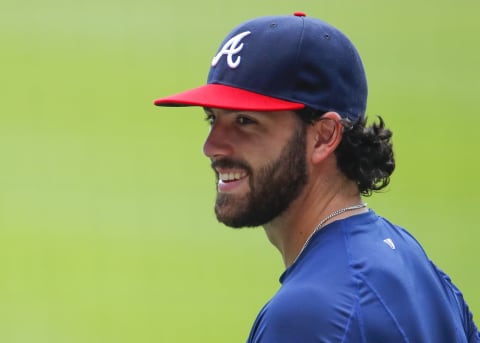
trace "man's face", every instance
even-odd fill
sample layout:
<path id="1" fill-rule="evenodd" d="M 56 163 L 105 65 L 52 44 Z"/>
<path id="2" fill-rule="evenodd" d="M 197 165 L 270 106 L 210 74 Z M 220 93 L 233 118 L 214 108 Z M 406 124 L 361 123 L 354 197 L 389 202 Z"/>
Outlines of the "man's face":
<path id="1" fill-rule="evenodd" d="M 211 124 L 211 130 L 204 146 L 204 152 L 211 159 L 213 168 L 217 177 L 217 196 L 215 204 L 215 211 L 218 221 L 232 227 L 260 226 L 267 223 L 285 211 L 293 200 L 299 195 L 307 181 L 305 143 L 306 129 L 293 112 L 246 112 L 207 109 L 207 117 Z"/>

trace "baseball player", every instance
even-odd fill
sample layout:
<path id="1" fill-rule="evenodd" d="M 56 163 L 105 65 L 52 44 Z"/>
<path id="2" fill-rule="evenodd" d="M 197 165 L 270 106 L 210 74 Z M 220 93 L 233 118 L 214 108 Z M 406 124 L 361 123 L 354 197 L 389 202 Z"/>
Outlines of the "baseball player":
<path id="1" fill-rule="evenodd" d="M 346 36 L 329 24 L 299 13 L 289 16 L 260 17 L 246 22 L 233 29 L 221 44 L 212 61 L 206 85 L 154 101 L 158 106 L 202 106 L 211 127 L 203 148 L 217 177 L 216 216 L 220 222 L 235 228 L 263 226 L 270 241 L 280 251 L 286 268 L 280 278 L 281 287 L 260 312 L 253 325 L 248 343 L 299 343 L 322 342 L 367 343 L 469 343 L 480 342 L 480 336 L 463 296 L 447 276 L 432 263 L 418 242 L 404 229 L 379 216 L 362 201 L 362 195 L 366 196 L 387 186 L 395 166 L 391 139 L 392 133 L 380 118 L 373 124 L 366 124 L 367 84 L 364 69 L 357 50 Z"/>

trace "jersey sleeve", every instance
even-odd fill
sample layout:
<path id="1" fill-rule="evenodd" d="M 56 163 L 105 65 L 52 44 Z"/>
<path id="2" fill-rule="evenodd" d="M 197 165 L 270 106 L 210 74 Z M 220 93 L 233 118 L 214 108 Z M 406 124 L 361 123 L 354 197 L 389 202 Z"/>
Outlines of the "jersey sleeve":
<path id="1" fill-rule="evenodd" d="M 455 285 L 451 280 L 449 276 L 445 273 L 432 262 L 431 263 L 435 269 L 438 274 L 445 282 L 448 286 L 451 291 L 462 319 L 462 323 L 464 328 L 465 334 L 468 340 L 468 343 L 480 343 L 480 333 L 473 319 L 473 315 L 464 299 L 463 295 L 459 289 Z"/>

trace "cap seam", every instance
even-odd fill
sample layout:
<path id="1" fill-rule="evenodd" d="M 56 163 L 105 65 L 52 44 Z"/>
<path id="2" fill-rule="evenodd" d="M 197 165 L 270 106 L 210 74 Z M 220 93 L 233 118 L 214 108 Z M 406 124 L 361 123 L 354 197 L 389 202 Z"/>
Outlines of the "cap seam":
<path id="1" fill-rule="evenodd" d="M 305 18 L 303 17 L 299 17 L 302 21 L 302 27 L 299 42 L 298 42 L 296 54 L 295 59 L 294 73 L 294 77 L 291 79 L 289 87 L 290 91 L 290 98 L 294 98 L 294 90 L 293 92 L 294 87 L 293 87 L 297 82 L 297 78 L 300 62 L 300 57 L 303 45 L 305 34 Z"/>

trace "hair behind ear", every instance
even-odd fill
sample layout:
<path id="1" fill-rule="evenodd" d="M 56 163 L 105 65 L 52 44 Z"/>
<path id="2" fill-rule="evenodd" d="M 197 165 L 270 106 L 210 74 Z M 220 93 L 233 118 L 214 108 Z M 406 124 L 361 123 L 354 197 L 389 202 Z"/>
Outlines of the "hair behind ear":
<path id="1" fill-rule="evenodd" d="M 395 168 L 395 163 L 393 149 L 393 145 L 391 141 L 393 132 L 386 128 L 382 118 L 379 116 L 379 123 L 374 123 L 370 126 L 366 126 L 367 118 L 364 118 L 356 122 L 346 126 L 342 140 L 335 152 L 339 169 L 349 178 L 356 181 L 361 194 L 367 196 L 371 195 L 373 191 L 378 191 L 384 188 L 389 184 L 391 175 Z"/>
<path id="2" fill-rule="evenodd" d="M 337 158 L 337 166 L 348 178 L 356 182 L 360 193 L 365 196 L 371 195 L 373 191 L 378 191 L 384 188 L 389 184 L 391 175 L 395 168 L 395 162 L 393 148 L 393 144 L 391 140 L 393 134 L 391 130 L 387 129 L 382 118 L 378 116 L 379 122 L 367 127 L 367 118 L 364 117 L 356 122 L 349 121 L 348 119 L 341 119 L 343 127 L 341 140 L 336 149 L 335 154 Z M 327 113 L 321 111 L 317 111 L 309 108 L 305 108 L 296 112 L 303 122 L 313 125 L 324 118 Z"/>

